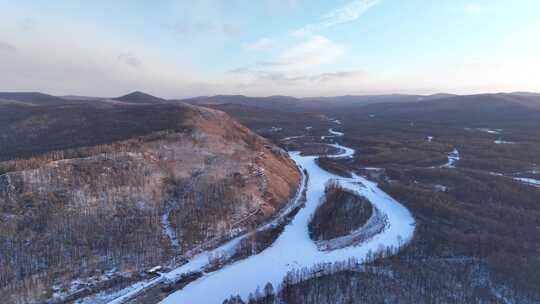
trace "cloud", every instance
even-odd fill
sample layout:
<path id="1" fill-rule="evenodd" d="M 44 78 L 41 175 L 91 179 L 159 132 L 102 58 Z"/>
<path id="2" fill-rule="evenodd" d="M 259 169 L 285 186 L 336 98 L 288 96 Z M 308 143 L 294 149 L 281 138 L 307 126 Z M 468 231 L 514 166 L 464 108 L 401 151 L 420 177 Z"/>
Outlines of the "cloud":
<path id="1" fill-rule="evenodd" d="M 331 72 L 310 74 L 303 75 L 291 76 L 286 73 L 280 72 L 276 72 L 252 69 L 248 68 L 239 68 L 228 71 L 231 73 L 240 76 L 244 75 L 254 77 L 255 79 L 262 80 L 285 82 L 291 83 L 296 82 L 322 83 L 326 82 L 341 81 L 353 79 L 357 79 L 360 77 L 365 77 L 369 75 L 366 71 L 358 69 L 359 70 Z"/>
<path id="2" fill-rule="evenodd" d="M 343 47 L 335 43 L 323 36 L 318 35 L 312 37 L 306 41 L 299 44 L 287 50 L 281 57 L 281 61 L 295 68 L 304 67 L 306 68 L 314 66 L 318 66 L 337 62 L 344 55 L 345 51 Z"/>
<path id="3" fill-rule="evenodd" d="M 342 45 L 337 44 L 325 37 L 320 35 L 311 36 L 306 40 L 285 50 L 275 61 L 266 61 L 257 63 L 260 66 L 274 71 L 291 72 L 300 72 L 324 65 L 338 62 L 342 58 L 345 53 L 345 49 Z"/>
<path id="4" fill-rule="evenodd" d="M 120 61 L 130 66 L 135 68 L 140 66 L 142 64 L 141 63 L 140 59 L 133 54 L 129 52 L 125 52 L 127 53 L 122 53 L 117 57 L 119 61 Z"/>
<path id="5" fill-rule="evenodd" d="M 496 90 L 538 90 L 540 75 L 540 43 L 533 38 L 540 28 L 537 23 L 528 26 L 526 30 L 513 32 L 510 40 L 502 40 L 501 45 L 510 48 L 508 53 L 501 47 L 500 57 L 488 58 L 491 54 L 481 56 L 478 61 L 460 66 L 449 66 L 446 60 L 438 64 L 417 62 L 401 67 L 389 66 L 385 63 L 373 64 L 368 72 L 359 67 L 347 65 L 347 71 L 333 64 L 342 62 L 350 50 L 319 30 L 355 21 L 380 1 L 353 1 L 348 4 L 324 14 L 312 24 L 305 27 L 311 33 L 297 37 L 279 37 L 271 31 L 272 39 L 263 37 L 244 46 L 233 41 L 232 47 L 261 48 L 273 46 L 272 51 L 252 54 L 238 53 L 257 58 L 234 70 L 226 71 L 234 61 L 249 59 L 240 57 L 218 65 L 212 64 L 222 54 L 191 54 L 201 49 L 197 42 L 203 42 L 206 49 L 212 48 L 221 50 L 223 45 L 214 43 L 223 36 L 241 31 L 235 24 L 243 24 L 248 22 L 222 18 L 217 12 L 215 16 L 204 15 L 206 21 L 188 20 L 173 15 L 174 20 L 186 20 L 174 29 L 180 34 L 191 34 L 184 39 L 171 35 L 172 28 L 159 28 L 167 39 L 187 41 L 190 46 L 173 48 L 141 39 L 133 39 L 128 32 L 116 32 L 103 25 L 81 22 L 55 16 L 45 17 L 37 13 L 18 16 L 7 14 L 0 19 L 2 31 L 0 46 L 0 90 L 43 91 L 55 94 L 71 94 L 115 96 L 127 91 L 140 90 L 165 97 L 224 94 L 272 95 L 276 94 L 304 96 L 385 93 L 417 93 L 421 89 L 429 93 L 438 91 L 469 92 Z M 36 23 L 28 19 L 25 26 L 20 26 L 26 15 L 40 16 Z M 464 3 L 454 6 L 463 15 Z M 469 6 L 469 11 L 482 11 L 478 6 Z M 481 0 L 467 0 L 470 2 L 492 4 Z M 194 12 L 186 16 L 203 16 Z M 367 56 L 360 62 L 370 62 Z M 212 56 L 207 64 L 205 56 Z M 462 58 L 456 58 L 459 64 Z"/>
<path id="6" fill-rule="evenodd" d="M 379 3 L 379 0 L 357 0 L 350 3 L 325 15 L 321 24 L 324 27 L 328 27 L 356 20 L 366 12 L 372 7 Z"/>
<path id="7" fill-rule="evenodd" d="M 293 35 L 298 36 L 303 36 L 314 32 L 320 30 L 332 27 L 337 25 L 354 21 L 358 19 L 374 6 L 381 2 L 381 0 L 355 0 L 339 8 L 333 10 L 322 16 L 321 20 L 319 22 L 307 25 L 302 28 L 292 32 Z"/>
<path id="8" fill-rule="evenodd" d="M 252 43 L 246 44 L 244 45 L 244 49 L 253 51 L 254 50 L 259 50 L 268 48 L 274 45 L 274 41 L 271 39 L 264 37 L 266 38 L 262 38 Z"/>
<path id="9" fill-rule="evenodd" d="M 17 48 L 14 46 L 6 42 L 0 41 L 0 52 L 8 52 L 13 53 L 11 52 L 16 52 Z"/>
<path id="10" fill-rule="evenodd" d="M 360 75 L 355 72 L 346 72 L 324 73 L 320 72 L 320 67 L 340 61 L 345 53 L 345 48 L 323 36 L 319 35 L 313 35 L 305 38 L 304 39 L 281 52 L 274 60 L 260 61 L 252 65 L 236 68 L 228 71 L 223 78 L 227 79 L 230 86 L 228 89 L 245 90 L 254 92 L 258 95 L 262 92 L 290 92 L 294 94 L 305 94 L 299 92 L 303 90 L 317 91 L 319 85 L 326 87 L 331 84 L 333 85 L 343 80 Z"/>
<path id="11" fill-rule="evenodd" d="M 343 71 L 327 73 L 323 73 L 318 75 L 312 76 L 312 80 L 323 82 L 335 81 L 339 81 L 348 79 L 352 78 L 361 77 L 368 75 L 367 71 L 361 70 L 357 70 L 353 71 Z"/>
<path id="12" fill-rule="evenodd" d="M 59 18 L 45 22 L 40 22 L 40 26 L 28 31 L 20 27 L 19 19 L 15 17 L 8 17 L 0 20 L 0 28 L 6 28 L 0 46 L 0 64 L 2 72 L 0 76 L 0 90 L 29 91 L 42 91 L 53 94 L 76 94 L 106 96 L 115 96 L 127 91 L 140 90 L 166 97 L 174 96 L 197 95 L 203 85 L 198 80 L 211 78 L 205 75 L 187 59 L 175 58 L 152 45 L 141 45 L 105 30 L 101 30 L 93 26 L 87 26 L 83 23 L 75 24 Z M 5 51 L 13 52 L 8 57 Z"/>
<path id="13" fill-rule="evenodd" d="M 234 77 L 227 77 L 235 80 L 229 87 L 229 92 L 233 92 L 245 94 L 264 95 L 273 95 L 277 94 L 301 96 L 321 96 L 330 95 L 357 94 L 366 92 L 375 86 L 372 75 L 363 70 L 340 71 L 327 73 L 319 73 L 296 75 L 277 71 L 269 71 L 244 68 L 230 71 L 230 73 L 234 73 Z"/>

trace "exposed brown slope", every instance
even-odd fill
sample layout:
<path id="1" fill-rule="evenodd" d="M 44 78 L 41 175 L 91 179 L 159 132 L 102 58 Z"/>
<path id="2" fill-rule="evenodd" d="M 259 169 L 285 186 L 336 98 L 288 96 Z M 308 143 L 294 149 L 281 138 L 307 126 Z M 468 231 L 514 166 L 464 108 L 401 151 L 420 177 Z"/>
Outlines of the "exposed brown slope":
<path id="1" fill-rule="evenodd" d="M 168 261 L 174 256 L 189 256 L 191 250 L 212 240 L 227 238 L 245 231 L 252 224 L 265 220 L 286 203 L 295 191 L 299 181 L 299 172 L 284 152 L 241 125 L 221 111 L 182 105 L 182 116 L 174 130 L 168 129 L 142 137 L 128 139 L 95 149 L 84 148 L 85 157 L 59 160 L 42 165 L 38 168 L 12 172 L 0 176 L 0 255 L 0 294 L 12 295 L 14 300 L 26 292 L 37 298 L 50 296 L 51 284 L 66 282 L 73 278 L 88 275 L 93 271 L 114 268 L 134 272 Z M 168 224 L 178 239 L 178 246 L 165 231 Z M 30 287 L 21 286 L 18 282 L 27 281 L 33 275 L 36 279 Z"/>

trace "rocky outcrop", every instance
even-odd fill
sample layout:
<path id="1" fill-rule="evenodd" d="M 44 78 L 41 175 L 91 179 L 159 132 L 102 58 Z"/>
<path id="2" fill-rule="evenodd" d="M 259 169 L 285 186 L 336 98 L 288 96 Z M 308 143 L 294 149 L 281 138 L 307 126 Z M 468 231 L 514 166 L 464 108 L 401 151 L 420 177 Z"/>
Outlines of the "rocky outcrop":
<path id="1" fill-rule="evenodd" d="M 175 130 L 160 131 L 149 137 L 130 139 L 130 145 L 116 145 L 123 148 L 109 150 L 105 153 L 51 162 L 34 169 L 12 172 L 0 176 L 0 274 L 0 290 L 18 296 L 30 290 L 34 298 L 47 297 L 51 286 L 97 271 L 115 269 L 122 272 L 134 273 L 153 265 L 186 258 L 197 248 L 241 233 L 251 226 L 267 219 L 283 206 L 297 189 L 300 177 L 297 169 L 286 153 L 241 125 L 222 112 L 193 106 L 184 106 L 189 113 Z"/>

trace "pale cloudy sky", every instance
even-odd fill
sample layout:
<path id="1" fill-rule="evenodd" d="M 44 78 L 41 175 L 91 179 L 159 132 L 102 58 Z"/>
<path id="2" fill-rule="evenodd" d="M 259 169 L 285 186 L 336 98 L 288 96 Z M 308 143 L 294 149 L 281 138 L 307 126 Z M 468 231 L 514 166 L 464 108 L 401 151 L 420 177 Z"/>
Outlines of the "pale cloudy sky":
<path id="1" fill-rule="evenodd" d="M 53 94 L 67 94 L 115 96 L 139 89 L 162 97 L 179 97 L 221 94 L 318 96 L 327 95 L 401 93 L 434 93 L 439 92 L 468 93 L 510 91 L 540 91 L 540 0 L 342 0 L 258 0 L 142 1 L 135 0 L 91 1 L 0 0 L 0 91 L 41 91 Z"/>

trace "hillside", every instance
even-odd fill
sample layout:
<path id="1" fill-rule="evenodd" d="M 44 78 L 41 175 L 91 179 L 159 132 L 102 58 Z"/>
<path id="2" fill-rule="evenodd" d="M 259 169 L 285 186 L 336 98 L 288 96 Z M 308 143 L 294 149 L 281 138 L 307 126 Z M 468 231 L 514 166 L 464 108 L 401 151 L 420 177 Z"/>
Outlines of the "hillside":
<path id="1" fill-rule="evenodd" d="M 0 166 L 5 173 L 0 178 L 0 244 L 0 294 L 8 294 L 12 297 L 3 299 L 9 303 L 16 303 L 19 298 L 42 301 L 53 296 L 68 296 L 82 287 L 72 282 L 107 274 L 105 281 L 85 287 L 82 296 L 106 287 L 121 286 L 138 279 L 145 270 L 158 264 L 174 265 L 189 257 L 200 248 L 212 247 L 268 219 L 284 206 L 296 191 L 299 181 L 299 172 L 286 153 L 250 131 L 220 111 L 180 104 L 148 106 L 114 106 L 109 109 L 73 106 L 25 111 L 22 107 L 8 120 L 1 119 L 4 125 L 2 138 L 5 142 L 30 137 L 43 143 L 37 147 L 29 140 L 18 144 L 18 150 L 2 151 L 5 159 L 24 154 L 36 155 L 32 158 L 4 161 Z M 49 138 L 55 144 L 47 144 Z"/>
<path id="2" fill-rule="evenodd" d="M 0 145 L 4 148 L 0 149 L 0 160 L 5 160 L 13 158 L 24 158 L 48 152 L 93 145 L 105 144 L 135 136 L 145 135 L 157 131 L 178 128 L 186 113 L 186 106 L 162 105 L 148 105 L 132 106 L 103 104 L 81 104 L 41 107 L 36 106 L 32 107 L 11 105 L 0 107 Z"/>

